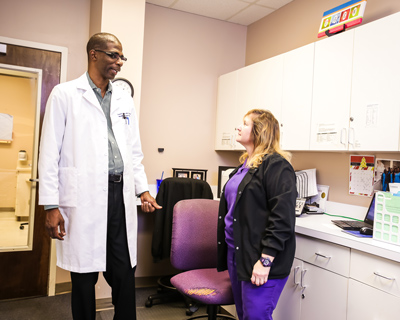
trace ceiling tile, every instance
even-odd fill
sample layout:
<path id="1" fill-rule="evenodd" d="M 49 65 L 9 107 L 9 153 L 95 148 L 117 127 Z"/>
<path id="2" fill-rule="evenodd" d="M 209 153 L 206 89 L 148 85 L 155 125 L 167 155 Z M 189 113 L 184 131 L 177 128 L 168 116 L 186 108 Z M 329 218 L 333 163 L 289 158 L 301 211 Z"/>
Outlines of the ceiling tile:
<path id="1" fill-rule="evenodd" d="M 209 17 L 222 20 L 225 20 L 231 17 L 239 11 L 250 5 L 242 1 L 236 0 L 179 0 L 171 7 L 174 9 L 192 13 Z"/>
<path id="2" fill-rule="evenodd" d="M 274 11 L 273 9 L 268 8 L 256 5 L 253 5 L 240 12 L 236 15 L 229 19 L 228 21 L 231 22 L 243 25 L 248 25 L 266 16 Z"/>
<path id="3" fill-rule="evenodd" d="M 293 1 L 294 0 L 260 0 L 256 3 L 259 5 L 275 9 L 277 9 Z"/>

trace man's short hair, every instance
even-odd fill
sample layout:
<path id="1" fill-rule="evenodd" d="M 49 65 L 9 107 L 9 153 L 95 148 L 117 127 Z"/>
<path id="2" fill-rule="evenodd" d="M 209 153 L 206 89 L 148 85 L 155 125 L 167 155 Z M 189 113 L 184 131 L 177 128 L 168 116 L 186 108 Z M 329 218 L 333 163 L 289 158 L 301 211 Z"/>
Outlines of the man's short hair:
<path id="1" fill-rule="evenodd" d="M 86 49 L 88 57 L 91 50 L 95 49 L 106 50 L 107 48 L 107 43 L 112 42 L 116 42 L 121 45 L 121 43 L 118 38 L 114 35 L 109 33 L 103 33 L 105 32 L 101 33 L 97 33 L 92 36 L 88 41 Z"/>

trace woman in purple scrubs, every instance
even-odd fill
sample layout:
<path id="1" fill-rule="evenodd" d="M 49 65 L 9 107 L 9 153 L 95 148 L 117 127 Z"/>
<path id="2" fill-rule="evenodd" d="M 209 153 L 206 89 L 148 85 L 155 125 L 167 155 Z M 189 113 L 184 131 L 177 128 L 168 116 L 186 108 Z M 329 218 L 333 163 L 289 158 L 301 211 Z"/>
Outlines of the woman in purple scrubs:
<path id="1" fill-rule="evenodd" d="M 272 319 L 272 315 L 290 272 L 294 257 L 295 249 L 295 204 L 297 195 L 295 174 L 290 162 L 290 153 L 281 150 L 279 124 L 271 112 L 264 110 L 252 109 L 244 116 L 243 123 L 238 129 L 237 141 L 245 147 L 246 151 L 240 158 L 241 165 L 233 171 L 221 194 L 218 225 L 218 271 L 229 270 L 237 313 L 240 320 L 263 320 Z"/>

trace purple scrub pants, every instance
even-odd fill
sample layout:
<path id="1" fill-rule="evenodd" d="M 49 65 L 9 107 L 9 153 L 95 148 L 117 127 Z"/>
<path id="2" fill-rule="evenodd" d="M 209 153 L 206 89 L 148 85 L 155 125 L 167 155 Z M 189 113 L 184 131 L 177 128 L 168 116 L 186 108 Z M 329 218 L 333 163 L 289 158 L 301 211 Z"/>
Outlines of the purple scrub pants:
<path id="1" fill-rule="evenodd" d="M 234 249 L 228 248 L 228 269 L 231 281 L 235 304 L 239 320 L 272 320 L 272 315 L 282 291 L 287 281 L 288 277 L 281 279 L 273 279 L 266 281 L 268 282 L 261 286 L 252 285 L 251 281 L 239 281 L 237 278 L 235 254 Z"/>

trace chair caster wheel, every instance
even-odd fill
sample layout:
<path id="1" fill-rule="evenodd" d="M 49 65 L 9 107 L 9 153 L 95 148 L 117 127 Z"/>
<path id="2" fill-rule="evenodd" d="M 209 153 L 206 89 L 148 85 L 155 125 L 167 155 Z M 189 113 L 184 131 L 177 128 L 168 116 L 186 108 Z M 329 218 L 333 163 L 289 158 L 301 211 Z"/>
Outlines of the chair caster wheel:
<path id="1" fill-rule="evenodd" d="M 186 310 L 186 315 L 188 316 L 192 316 L 193 314 L 193 312 L 189 310 Z"/>
<path id="2" fill-rule="evenodd" d="M 145 307 L 149 308 L 152 307 L 153 303 L 151 300 L 147 300 L 145 303 Z"/>

